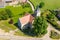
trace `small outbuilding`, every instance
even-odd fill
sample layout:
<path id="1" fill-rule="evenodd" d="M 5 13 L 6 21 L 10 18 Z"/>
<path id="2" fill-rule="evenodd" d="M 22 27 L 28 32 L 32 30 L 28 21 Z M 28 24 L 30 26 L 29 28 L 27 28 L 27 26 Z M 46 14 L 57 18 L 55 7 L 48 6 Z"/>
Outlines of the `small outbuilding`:
<path id="1" fill-rule="evenodd" d="M 32 28 L 32 23 L 34 19 L 34 18 L 31 14 L 27 13 L 29 14 L 25 14 L 25 16 L 21 18 L 20 17 L 18 21 L 18 25 L 23 31 L 23 29 Z"/>

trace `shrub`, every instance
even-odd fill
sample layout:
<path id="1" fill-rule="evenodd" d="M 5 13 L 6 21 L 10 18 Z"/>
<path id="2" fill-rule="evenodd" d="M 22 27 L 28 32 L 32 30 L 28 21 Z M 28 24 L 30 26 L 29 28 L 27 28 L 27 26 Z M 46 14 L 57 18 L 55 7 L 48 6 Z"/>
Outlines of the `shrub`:
<path id="1" fill-rule="evenodd" d="M 33 24 L 34 28 L 34 32 L 33 30 L 34 34 L 38 35 L 36 36 L 42 35 L 46 33 L 47 33 L 47 29 L 46 31 L 48 25 L 47 24 L 47 23 L 44 17 L 36 17 Z"/>
<path id="2" fill-rule="evenodd" d="M 56 32 L 52 30 L 50 36 L 51 38 L 56 39 L 60 39 L 60 34 L 59 34 Z"/>
<path id="3" fill-rule="evenodd" d="M 12 13 L 9 9 L 5 9 L 5 10 L 7 13 L 10 19 L 12 17 Z"/>
<path id="4" fill-rule="evenodd" d="M 12 24 L 13 24 L 13 19 L 10 19 L 9 23 Z"/>
<path id="5" fill-rule="evenodd" d="M 39 8 L 41 8 L 45 5 L 44 2 L 42 2 L 39 4 Z"/>
<path id="6" fill-rule="evenodd" d="M 60 26 L 55 20 L 51 20 L 47 19 L 48 22 L 53 25 L 56 29 L 60 30 Z"/>
<path id="7" fill-rule="evenodd" d="M 5 10 L 1 11 L 0 12 L 0 20 L 5 20 L 9 18 L 9 16 Z"/>

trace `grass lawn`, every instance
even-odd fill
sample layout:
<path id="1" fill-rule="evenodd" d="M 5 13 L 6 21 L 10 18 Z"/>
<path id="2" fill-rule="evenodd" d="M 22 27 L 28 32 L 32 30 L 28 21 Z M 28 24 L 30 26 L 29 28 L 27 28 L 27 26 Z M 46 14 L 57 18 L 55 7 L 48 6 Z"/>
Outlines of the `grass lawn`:
<path id="1" fill-rule="evenodd" d="M 14 24 L 18 22 L 18 18 L 22 17 L 25 13 L 26 12 L 31 12 L 32 11 L 30 6 L 28 7 L 24 7 L 24 8 L 21 6 L 15 7 L 11 6 L 7 6 L 4 8 L 0 8 L 0 11 L 8 9 L 11 11 L 13 17 L 12 18 L 14 22 Z M 6 31 L 7 32 L 11 30 L 14 30 L 18 28 L 15 26 L 15 25 L 7 23 L 10 21 L 6 20 L 2 20 L 1 22 L 0 20 L 0 28 Z M 22 34 L 21 32 L 20 35 Z M 26 3 L 25 5 L 27 5 Z"/>
<path id="2" fill-rule="evenodd" d="M 8 20 L 3 20 L 1 21 L 0 22 L 0 28 L 4 30 L 6 31 L 4 32 L 9 32 L 10 30 L 14 30 L 18 28 L 12 24 L 10 24 L 9 25 Z"/>
<path id="3" fill-rule="evenodd" d="M 32 10 L 30 6 L 28 7 L 24 7 L 24 8 L 21 6 L 17 7 L 8 6 L 7 5 L 5 9 L 9 9 L 11 12 L 13 16 L 12 18 L 15 24 L 17 22 L 19 17 L 21 17 L 26 13 L 24 12 L 29 12 L 27 13 L 32 12 Z M 24 4 L 27 5 L 29 4 Z"/>
<path id="4" fill-rule="evenodd" d="M 60 2 L 60 0 L 29 0 L 34 4 L 35 8 L 40 2 L 44 2 L 45 4 L 43 8 L 44 9 L 53 9 L 60 8 L 60 4 L 59 6 Z"/>

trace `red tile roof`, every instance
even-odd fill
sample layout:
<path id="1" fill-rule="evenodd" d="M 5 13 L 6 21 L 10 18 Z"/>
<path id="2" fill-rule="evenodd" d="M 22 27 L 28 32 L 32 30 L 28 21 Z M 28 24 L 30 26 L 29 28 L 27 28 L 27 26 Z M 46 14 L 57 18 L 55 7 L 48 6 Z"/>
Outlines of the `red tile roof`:
<path id="1" fill-rule="evenodd" d="M 34 17 L 30 14 L 26 14 L 24 17 L 20 18 L 20 20 L 21 24 L 32 23 L 34 19 Z"/>

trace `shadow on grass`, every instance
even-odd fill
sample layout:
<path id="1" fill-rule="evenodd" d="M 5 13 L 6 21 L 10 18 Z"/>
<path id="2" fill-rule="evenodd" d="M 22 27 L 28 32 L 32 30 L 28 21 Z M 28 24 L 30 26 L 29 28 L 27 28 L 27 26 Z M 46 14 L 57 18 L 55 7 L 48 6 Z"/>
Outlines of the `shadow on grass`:
<path id="1" fill-rule="evenodd" d="M 28 29 L 22 30 L 21 29 L 18 25 L 18 23 L 13 24 L 26 35 L 34 37 L 35 36 L 37 35 L 33 33 L 32 29 Z"/>
<path id="2" fill-rule="evenodd" d="M 20 30 L 21 30 L 19 26 L 18 27 L 18 23 L 13 24 Z"/>
<path id="3" fill-rule="evenodd" d="M 26 29 L 22 31 L 24 32 L 22 33 L 24 33 L 29 36 L 32 36 L 33 37 L 37 35 L 33 33 L 32 29 Z"/>

